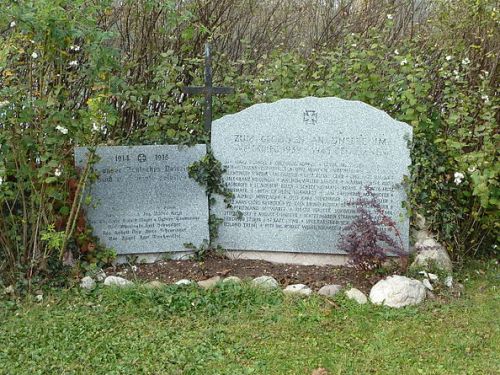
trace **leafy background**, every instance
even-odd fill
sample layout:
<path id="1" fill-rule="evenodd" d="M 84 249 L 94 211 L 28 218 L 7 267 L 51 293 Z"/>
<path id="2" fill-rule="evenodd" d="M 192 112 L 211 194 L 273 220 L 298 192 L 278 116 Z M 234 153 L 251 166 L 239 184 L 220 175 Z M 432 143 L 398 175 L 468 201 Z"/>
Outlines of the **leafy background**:
<path id="1" fill-rule="evenodd" d="M 73 166 L 72 151 L 75 145 L 191 144 L 206 141 L 201 122 L 202 99 L 181 94 L 182 85 L 202 84 L 202 45 L 209 40 L 214 47 L 214 77 L 217 84 L 235 87 L 237 94 L 214 99 L 214 117 L 236 112 L 256 103 L 308 96 L 331 96 L 364 101 L 413 126 L 412 169 L 408 181 L 410 214 L 423 213 L 432 229 L 457 261 L 470 256 L 497 254 L 499 211 L 498 121 L 499 117 L 498 81 L 499 15 L 494 0 L 425 1 L 417 3 L 405 0 L 377 2 L 356 0 L 333 2 L 226 0 L 215 2 L 205 0 L 183 1 L 138 0 L 134 1 L 46 0 L 5 0 L 1 4 L 0 25 L 0 269 L 4 279 L 28 283 L 58 270 L 68 254 L 89 264 L 104 262 L 111 256 L 93 238 L 83 216 L 76 214 L 78 192 L 83 182 Z"/>

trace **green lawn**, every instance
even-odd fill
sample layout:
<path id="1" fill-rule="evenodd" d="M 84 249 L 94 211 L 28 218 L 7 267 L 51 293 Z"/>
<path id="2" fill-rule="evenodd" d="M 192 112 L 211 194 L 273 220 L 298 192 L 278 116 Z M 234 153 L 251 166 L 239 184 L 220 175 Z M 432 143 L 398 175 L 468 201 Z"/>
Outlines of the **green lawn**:
<path id="1" fill-rule="evenodd" d="M 336 299 L 337 308 L 318 297 L 305 299 L 285 297 L 279 291 L 267 292 L 240 285 L 225 285 L 209 292 L 200 291 L 193 287 L 168 287 L 158 291 L 135 287 L 127 289 L 98 289 L 89 294 L 78 290 L 54 291 L 40 303 L 26 301 L 19 304 L 0 299 L 0 374 L 309 374 L 317 367 L 326 367 L 331 374 L 499 374 L 500 366 L 498 267 L 491 263 L 480 265 L 481 273 L 474 269 L 464 271 L 465 296 L 450 303 L 428 302 L 422 306 L 397 310 L 369 305 L 359 306 L 342 298 Z"/>

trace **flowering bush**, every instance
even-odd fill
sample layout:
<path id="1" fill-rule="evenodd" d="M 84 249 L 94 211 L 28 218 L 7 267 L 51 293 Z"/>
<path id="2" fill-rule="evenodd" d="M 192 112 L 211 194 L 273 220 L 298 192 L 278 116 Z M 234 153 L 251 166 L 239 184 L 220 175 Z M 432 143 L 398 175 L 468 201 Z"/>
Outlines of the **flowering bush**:
<path id="1" fill-rule="evenodd" d="M 207 140 L 200 122 L 202 99 L 183 95 L 180 89 L 183 85 L 199 85 L 203 78 L 201 45 L 211 37 L 218 52 L 214 62 L 214 78 L 217 83 L 235 87 L 238 94 L 214 99 L 214 117 L 238 111 L 254 103 L 274 101 L 283 97 L 331 96 L 364 101 L 413 126 L 412 165 L 408 180 L 409 212 L 421 212 L 455 257 L 486 253 L 493 254 L 499 220 L 499 196 L 497 64 L 494 51 L 498 48 L 498 12 L 493 1 L 459 0 L 460 6 L 437 1 L 426 23 L 406 34 L 401 31 L 402 17 L 389 5 L 381 4 L 371 22 L 349 24 L 348 17 L 359 17 L 356 12 L 341 18 L 346 30 L 325 42 L 321 34 L 315 43 L 300 46 L 289 38 L 282 45 L 277 39 L 253 45 L 233 36 L 230 22 L 224 25 L 226 11 L 207 1 L 207 7 L 196 7 L 198 3 L 155 0 L 120 1 L 52 0 L 25 1 L 4 0 L 0 14 L 0 273 L 9 279 L 30 279 L 47 271 L 53 264 L 72 263 L 71 258 L 87 257 L 91 263 L 108 256 L 94 239 L 82 213 L 81 193 L 91 175 L 74 170 L 72 154 L 74 145 L 116 145 L 182 143 L 191 144 Z M 251 16 L 253 12 L 246 12 L 241 3 L 242 16 Z M 277 33 L 285 36 L 287 28 Z"/>
<path id="2" fill-rule="evenodd" d="M 92 131 L 91 124 L 97 123 L 105 127 L 112 127 L 115 119 L 113 111 L 105 100 L 109 95 L 109 79 L 111 70 L 117 66 L 110 50 L 101 46 L 109 37 L 96 26 L 92 8 L 87 9 L 87 17 L 81 17 L 80 2 L 62 5 L 53 1 L 13 2 L 1 6 L 0 31 L 9 26 L 0 36 L 0 270 L 8 280 L 21 279 L 31 280 L 47 273 L 64 260 L 69 264 L 74 256 L 82 255 L 82 243 L 90 241 L 89 230 L 80 212 L 82 190 L 89 173 L 78 177 L 73 166 L 72 154 L 75 144 L 95 144 L 101 135 Z"/>

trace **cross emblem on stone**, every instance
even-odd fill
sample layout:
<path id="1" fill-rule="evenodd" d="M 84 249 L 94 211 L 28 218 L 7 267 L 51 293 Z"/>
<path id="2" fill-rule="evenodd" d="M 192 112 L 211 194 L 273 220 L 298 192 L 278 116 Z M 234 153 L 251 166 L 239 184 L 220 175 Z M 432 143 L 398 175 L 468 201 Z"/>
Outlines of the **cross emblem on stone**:
<path id="1" fill-rule="evenodd" d="M 205 47 L 205 75 L 204 79 L 205 87 L 183 87 L 182 91 L 187 94 L 202 94 L 205 96 L 204 111 L 204 128 L 208 135 L 210 143 L 212 116 L 212 96 L 218 94 L 230 94 L 234 92 L 234 88 L 228 87 L 213 87 L 212 76 L 212 69 L 211 64 L 212 62 L 210 44 L 206 42 Z"/>

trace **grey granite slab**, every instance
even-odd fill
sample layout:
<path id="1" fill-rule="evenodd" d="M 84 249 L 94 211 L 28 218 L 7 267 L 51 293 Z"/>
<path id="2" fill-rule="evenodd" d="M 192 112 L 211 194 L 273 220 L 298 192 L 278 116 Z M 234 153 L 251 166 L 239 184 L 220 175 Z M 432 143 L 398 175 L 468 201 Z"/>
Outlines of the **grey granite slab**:
<path id="1" fill-rule="evenodd" d="M 408 248 L 408 219 L 400 205 L 406 197 L 401 183 L 410 163 L 408 143 L 413 131 L 409 125 L 395 120 L 384 112 L 361 102 L 329 98 L 308 97 L 301 99 L 285 99 L 269 104 L 259 104 L 235 114 L 225 116 L 213 123 L 212 146 L 215 157 L 228 169 L 225 179 L 235 195 L 234 208 L 244 214 L 240 221 L 231 210 L 226 209 L 221 201 L 212 208 L 212 212 L 225 219 L 219 234 L 219 242 L 224 248 L 236 250 L 276 251 L 339 254 L 343 253 L 337 247 L 340 232 L 356 215 L 355 208 L 349 204 L 367 184 L 373 187 L 386 211 L 398 224 L 405 247 Z"/>
<path id="2" fill-rule="evenodd" d="M 206 154 L 205 145 L 199 145 L 189 148 L 180 148 L 174 145 L 162 146 L 133 146 L 97 147 L 97 154 L 101 159 L 93 166 L 99 177 L 87 193 L 93 198 L 91 204 L 84 207 L 89 222 L 92 226 L 95 234 L 105 246 L 115 249 L 118 254 L 131 254 L 187 251 L 183 244 L 190 242 L 197 246 L 205 239 L 209 239 L 208 222 L 208 200 L 203 188 L 188 176 L 187 169 L 190 164 L 202 158 Z M 75 148 L 75 161 L 77 166 L 82 167 L 86 164 L 88 148 Z"/>

